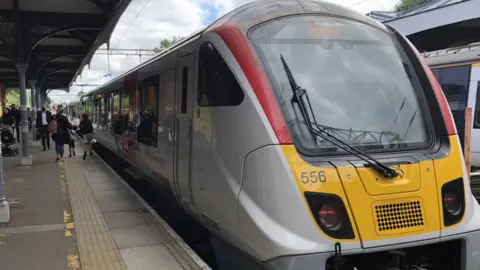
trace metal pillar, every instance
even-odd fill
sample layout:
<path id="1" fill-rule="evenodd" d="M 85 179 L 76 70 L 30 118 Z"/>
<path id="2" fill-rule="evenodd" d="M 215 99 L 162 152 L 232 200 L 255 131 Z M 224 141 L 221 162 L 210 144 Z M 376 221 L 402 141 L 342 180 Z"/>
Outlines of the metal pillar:
<path id="1" fill-rule="evenodd" d="M 34 146 L 38 145 L 38 141 L 36 140 L 37 136 L 37 130 L 36 126 L 37 122 L 37 99 L 35 85 L 36 80 L 29 80 L 30 86 L 31 97 L 32 103 L 32 146 Z M 38 107 L 40 107 L 40 103 L 39 102 Z"/>
<path id="2" fill-rule="evenodd" d="M 36 96 L 37 112 L 40 112 L 42 108 L 43 103 L 42 103 L 40 91 L 42 90 L 40 89 L 36 91 L 35 92 Z"/>
<path id="3" fill-rule="evenodd" d="M 3 166 L 3 162 L 2 149 L 1 151 L 2 146 L 1 139 L 0 141 L 0 223 L 7 223 L 10 221 L 10 217 L 9 204 L 4 194 L 4 183 Z"/>
<path id="4" fill-rule="evenodd" d="M 31 100 L 32 106 L 31 110 L 32 114 L 32 146 L 36 146 L 37 145 L 36 136 L 36 118 L 37 114 L 36 103 L 36 97 L 35 80 L 29 80 L 29 82 L 31 90 Z"/>
<path id="5" fill-rule="evenodd" d="M 23 64 L 17 64 L 16 66 L 19 78 L 20 92 L 20 128 L 22 136 L 21 138 L 22 148 L 21 166 L 30 165 L 33 163 L 31 154 L 29 152 L 29 146 L 28 139 L 29 141 L 28 122 L 27 106 L 26 87 L 26 83 L 25 74 L 27 65 Z"/>

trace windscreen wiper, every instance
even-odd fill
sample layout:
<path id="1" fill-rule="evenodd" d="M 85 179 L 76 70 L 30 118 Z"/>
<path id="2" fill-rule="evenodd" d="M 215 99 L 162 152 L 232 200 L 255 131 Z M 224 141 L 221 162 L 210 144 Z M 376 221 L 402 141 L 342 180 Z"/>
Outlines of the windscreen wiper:
<path id="1" fill-rule="evenodd" d="M 280 57 L 284 68 L 287 74 L 287 76 L 293 92 L 292 103 L 295 102 L 298 104 L 301 113 L 305 120 L 307 127 L 314 138 L 319 137 L 361 159 L 366 162 L 385 177 L 388 178 L 396 178 L 399 174 L 395 170 L 367 155 L 356 148 L 344 142 L 335 136 L 332 135 L 320 128 L 317 122 L 306 90 L 300 87 L 296 82 L 282 54 Z M 303 98 L 305 95 L 308 103 L 309 111 L 307 110 L 307 106 Z M 315 123 L 316 130 L 313 126 L 312 123 Z M 310 113 L 312 116 L 312 121 L 310 118 Z"/>

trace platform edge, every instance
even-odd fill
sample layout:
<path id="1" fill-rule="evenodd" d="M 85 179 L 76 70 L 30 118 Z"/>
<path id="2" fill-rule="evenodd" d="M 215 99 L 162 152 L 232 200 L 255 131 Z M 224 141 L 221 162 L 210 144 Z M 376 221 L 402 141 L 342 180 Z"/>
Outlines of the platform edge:
<path id="1" fill-rule="evenodd" d="M 111 168 L 93 149 L 94 154 L 122 184 L 125 188 L 133 194 L 137 199 L 149 212 L 155 219 L 175 240 L 180 246 L 200 268 L 198 269 L 207 270 L 211 270 L 211 268 L 192 250 L 188 244 L 184 242 L 182 238 L 163 220 L 145 200 L 131 187 L 118 175 L 116 171 Z"/>

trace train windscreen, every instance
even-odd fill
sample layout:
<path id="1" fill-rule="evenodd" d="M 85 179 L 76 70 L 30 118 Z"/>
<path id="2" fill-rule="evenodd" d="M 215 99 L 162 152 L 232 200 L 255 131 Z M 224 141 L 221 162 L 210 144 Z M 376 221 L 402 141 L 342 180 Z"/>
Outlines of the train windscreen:
<path id="1" fill-rule="evenodd" d="M 344 151 L 330 142 L 312 134 L 307 127 L 306 120 L 322 131 L 364 151 L 391 151 L 430 147 L 432 140 L 432 133 L 429 127 L 426 102 L 421 86 L 412 65 L 403 49 L 393 35 L 375 27 L 360 22 L 336 17 L 305 15 L 299 15 L 277 19 L 253 28 L 249 33 L 249 37 L 257 52 L 274 89 L 290 131 L 295 141 L 306 151 L 317 153 Z M 294 90 L 301 90 L 309 118 L 304 116 L 305 112 L 292 98 Z"/>

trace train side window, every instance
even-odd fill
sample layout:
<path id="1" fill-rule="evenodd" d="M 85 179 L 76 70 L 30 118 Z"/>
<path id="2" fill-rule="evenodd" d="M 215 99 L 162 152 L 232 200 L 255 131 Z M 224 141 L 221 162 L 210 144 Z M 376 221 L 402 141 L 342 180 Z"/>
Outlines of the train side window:
<path id="1" fill-rule="evenodd" d="M 120 94 L 119 92 L 115 92 L 114 94 L 113 92 L 112 111 L 112 128 L 114 133 L 121 133 L 121 113 L 121 103 Z"/>
<path id="2" fill-rule="evenodd" d="M 434 73 L 445 94 L 451 110 L 460 139 L 464 137 L 465 109 L 467 107 L 468 91 L 471 67 L 470 65 L 463 66 L 437 68 Z"/>
<path id="3" fill-rule="evenodd" d="M 157 129 L 157 116 L 158 108 L 157 99 L 159 88 L 159 75 L 153 75 L 143 80 L 139 83 L 141 90 L 141 109 L 137 113 L 139 121 L 137 123 L 137 141 L 150 146 L 157 147 L 157 140 L 158 136 Z"/>
<path id="4" fill-rule="evenodd" d="M 244 98 L 244 93 L 237 80 L 232 72 L 222 57 L 211 42 L 206 42 L 201 45 L 199 53 L 199 63 L 197 102 L 200 107 L 237 106 L 241 104 Z"/>
<path id="5" fill-rule="evenodd" d="M 474 115 L 474 121 L 473 128 L 478 129 L 480 129 L 480 80 L 477 84 L 477 88 L 476 99 Z"/>
<path id="6" fill-rule="evenodd" d="M 127 130 L 130 126 L 130 99 L 130 91 L 129 87 L 124 87 L 122 91 L 121 112 L 121 126 L 123 132 L 123 130 Z"/>

